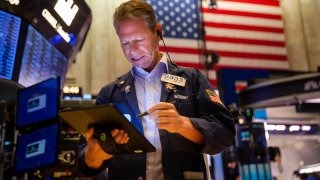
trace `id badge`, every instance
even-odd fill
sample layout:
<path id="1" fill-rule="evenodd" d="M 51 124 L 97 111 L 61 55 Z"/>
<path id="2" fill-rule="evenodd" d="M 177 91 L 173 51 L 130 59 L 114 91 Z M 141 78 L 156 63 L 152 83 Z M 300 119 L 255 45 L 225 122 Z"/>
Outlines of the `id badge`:
<path id="1" fill-rule="evenodd" d="M 186 79 L 185 78 L 170 74 L 164 73 L 163 72 L 161 79 L 161 81 L 169 83 L 180 86 L 185 87 L 186 81 Z"/>

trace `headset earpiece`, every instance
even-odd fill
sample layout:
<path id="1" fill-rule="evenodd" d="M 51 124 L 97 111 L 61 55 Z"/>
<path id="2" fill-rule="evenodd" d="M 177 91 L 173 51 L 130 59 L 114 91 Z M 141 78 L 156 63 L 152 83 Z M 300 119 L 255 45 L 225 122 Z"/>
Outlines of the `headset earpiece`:
<path id="1" fill-rule="evenodd" d="M 163 40 L 162 33 L 161 34 L 160 30 L 156 30 L 157 35 L 159 36 L 161 40 Z"/>

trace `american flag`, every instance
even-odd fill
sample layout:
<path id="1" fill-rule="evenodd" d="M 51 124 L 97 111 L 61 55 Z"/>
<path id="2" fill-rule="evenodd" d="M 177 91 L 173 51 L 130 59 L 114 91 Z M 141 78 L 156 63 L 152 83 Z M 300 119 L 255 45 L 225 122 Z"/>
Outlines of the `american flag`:
<path id="1" fill-rule="evenodd" d="M 215 87 L 216 83 L 216 76 L 215 69 L 222 67 L 229 67 L 259 69 L 267 69 L 288 70 L 287 53 L 285 43 L 284 29 L 281 8 L 278 1 L 274 0 L 218 0 L 217 3 L 218 8 L 213 10 L 208 8 L 209 0 L 202 0 L 202 8 L 200 11 L 200 0 L 146 0 L 155 10 L 159 21 L 163 27 L 163 35 L 171 59 L 179 65 L 191 67 L 204 68 L 202 57 L 200 25 L 202 18 L 206 34 L 204 38 L 208 54 L 215 52 L 220 56 L 218 64 L 213 68 L 208 71 L 208 78 Z M 163 47 L 160 47 L 161 51 L 165 51 Z"/>

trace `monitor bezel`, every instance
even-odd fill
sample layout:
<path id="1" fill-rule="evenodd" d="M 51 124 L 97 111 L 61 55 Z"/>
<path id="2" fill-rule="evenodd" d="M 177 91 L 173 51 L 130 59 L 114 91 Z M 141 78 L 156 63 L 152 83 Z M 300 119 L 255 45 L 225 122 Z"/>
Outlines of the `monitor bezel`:
<path id="1" fill-rule="evenodd" d="M 38 127 L 45 125 L 49 123 L 55 122 L 58 117 L 59 107 L 61 94 L 60 85 L 60 76 L 56 76 L 58 77 L 52 77 L 31 86 L 18 90 L 17 94 L 17 98 L 16 103 L 17 101 L 16 114 L 16 119 L 15 123 L 16 129 L 18 129 L 23 132 L 25 131 L 29 131 Z M 56 95 L 56 104 L 57 106 L 55 112 L 55 116 L 49 117 L 45 119 L 39 120 L 36 122 L 26 124 L 22 125 L 19 125 L 19 108 L 19 98 L 21 93 L 25 91 L 29 90 L 35 87 L 52 80 L 53 80 L 57 83 Z"/>
<path id="2" fill-rule="evenodd" d="M 17 175 L 25 173 L 30 172 L 30 170 L 36 170 L 45 168 L 53 165 L 57 163 L 58 161 L 59 148 L 60 134 L 60 123 L 58 122 L 54 123 L 52 123 L 49 125 L 41 127 L 33 131 L 32 131 L 25 133 L 19 133 L 19 135 L 17 137 L 17 141 L 15 145 L 15 149 L 13 163 L 14 161 L 13 168 L 13 174 Z M 51 126 L 56 126 L 54 125 L 58 126 L 56 128 L 56 134 L 55 141 L 56 145 L 55 148 L 54 159 L 53 161 L 46 164 L 42 164 L 36 167 L 31 167 L 18 171 L 16 171 L 16 159 L 19 145 L 18 147 L 19 140 L 23 137 L 22 136 L 30 135 L 30 134 L 35 132 L 36 131 L 47 128 Z"/>

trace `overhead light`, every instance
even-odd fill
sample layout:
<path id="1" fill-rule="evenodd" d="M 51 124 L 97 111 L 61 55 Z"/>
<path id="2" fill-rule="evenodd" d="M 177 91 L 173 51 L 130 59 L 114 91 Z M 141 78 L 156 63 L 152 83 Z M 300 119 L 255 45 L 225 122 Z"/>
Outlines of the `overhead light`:
<path id="1" fill-rule="evenodd" d="M 315 164 L 317 165 L 314 165 L 310 167 L 306 167 L 299 170 L 299 174 L 309 174 L 313 173 L 320 172 L 320 165 L 319 164 Z"/>
<path id="2" fill-rule="evenodd" d="M 279 131 L 285 131 L 286 130 L 286 126 L 284 125 L 276 125 L 276 130 Z"/>
<path id="3" fill-rule="evenodd" d="M 316 98 L 312 99 L 308 99 L 304 101 L 307 103 L 320 103 L 320 98 Z"/>
<path id="4" fill-rule="evenodd" d="M 311 130 L 311 126 L 307 125 L 303 125 L 301 128 L 302 131 L 310 131 Z"/>
<path id="5" fill-rule="evenodd" d="M 291 132 L 295 131 L 299 131 L 300 130 L 300 126 L 298 125 L 291 125 L 289 128 L 290 133 Z"/>

